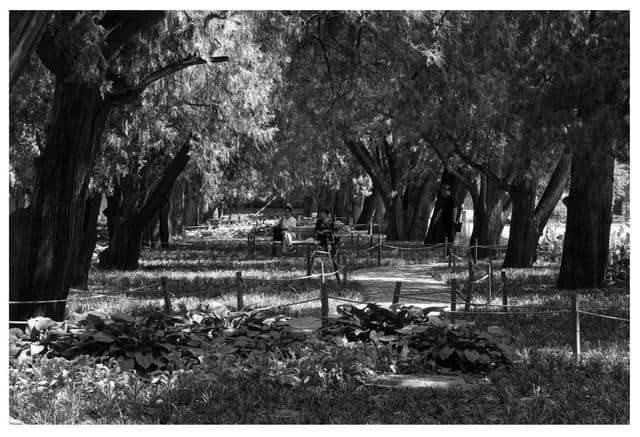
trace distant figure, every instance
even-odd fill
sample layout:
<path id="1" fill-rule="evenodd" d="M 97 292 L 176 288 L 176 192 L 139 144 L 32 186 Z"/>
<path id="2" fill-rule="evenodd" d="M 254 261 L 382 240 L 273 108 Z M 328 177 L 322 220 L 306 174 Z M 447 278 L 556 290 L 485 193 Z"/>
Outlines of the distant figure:
<path id="1" fill-rule="evenodd" d="M 295 252 L 292 249 L 293 233 L 297 224 L 295 217 L 292 216 L 292 206 L 288 202 L 284 209 L 284 215 L 274 229 L 274 240 L 283 242 L 283 254 Z"/>
<path id="2" fill-rule="evenodd" d="M 334 220 L 331 219 L 331 212 L 326 208 L 322 208 L 319 213 L 319 217 L 315 224 L 314 237 L 319 242 L 319 246 L 326 251 L 328 249 L 328 245 L 331 244 L 331 255 L 334 256 L 336 252 L 339 241 L 339 238 L 333 234 L 342 226 L 337 226 Z"/>
<path id="3" fill-rule="evenodd" d="M 441 188 L 441 197 L 444 203 L 441 212 L 445 229 L 445 235 L 447 243 L 451 243 L 455 241 L 455 235 L 457 226 L 456 221 L 456 216 L 457 210 L 455 200 L 449 185 L 443 184 Z M 447 249 L 448 253 L 451 250 L 449 245 Z"/>

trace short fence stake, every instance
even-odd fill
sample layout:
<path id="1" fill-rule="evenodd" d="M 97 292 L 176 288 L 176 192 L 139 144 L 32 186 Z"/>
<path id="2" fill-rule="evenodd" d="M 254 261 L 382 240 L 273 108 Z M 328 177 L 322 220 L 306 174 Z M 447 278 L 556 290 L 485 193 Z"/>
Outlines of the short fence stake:
<path id="1" fill-rule="evenodd" d="M 357 237 L 356 250 L 357 254 L 357 258 L 361 257 L 360 256 L 360 234 L 358 234 Z"/>
<path id="2" fill-rule="evenodd" d="M 503 311 L 508 311 L 508 299 L 506 283 L 506 272 L 501 270 L 502 295 L 502 299 Z"/>
<path id="3" fill-rule="evenodd" d="M 451 318 L 452 323 L 455 323 L 455 313 L 456 309 L 457 291 L 457 280 L 455 279 L 451 279 L 451 305 L 450 310 L 452 311 Z"/>
<path id="4" fill-rule="evenodd" d="M 378 238 L 377 255 L 377 262 L 378 268 L 381 264 L 381 234 L 378 234 Z"/>
<path id="5" fill-rule="evenodd" d="M 162 278 L 161 276 L 161 286 L 163 293 L 164 296 L 165 314 L 171 314 L 172 310 L 171 298 L 169 292 L 167 285 L 167 278 L 163 276 Z"/>
<path id="6" fill-rule="evenodd" d="M 574 328 L 573 333 L 573 343 L 572 345 L 573 353 L 576 363 L 580 362 L 581 353 L 580 346 L 580 324 L 579 295 L 576 291 L 572 295 L 572 304 L 573 324 Z"/>
<path id="7" fill-rule="evenodd" d="M 474 263 L 476 263 L 477 265 L 478 253 L 478 240 L 476 237 L 475 241 L 474 256 Z"/>
<path id="8" fill-rule="evenodd" d="M 236 279 L 238 283 L 237 286 L 237 311 L 239 311 L 244 307 L 243 300 L 243 288 L 242 286 L 243 282 L 242 273 L 243 272 L 240 271 L 236 272 Z"/>
<path id="9" fill-rule="evenodd" d="M 474 278 L 474 271 L 473 262 L 471 258 L 472 257 L 468 257 L 468 280 L 466 292 L 465 303 L 465 311 L 470 311 L 470 303 L 472 295 L 472 290 Z"/>
<path id="10" fill-rule="evenodd" d="M 396 282 L 394 293 L 393 297 L 392 304 L 395 304 L 399 303 L 400 295 L 401 290 L 402 282 Z"/>
<path id="11" fill-rule="evenodd" d="M 307 276 L 311 276 L 312 267 L 311 252 L 310 245 L 307 245 L 306 262 L 306 266 Z M 312 278 L 307 278 L 306 282 L 309 284 L 311 279 Z"/>
<path id="12" fill-rule="evenodd" d="M 491 269 L 491 265 L 489 263 L 486 268 L 488 283 L 488 290 L 487 303 L 490 304 L 492 299 L 492 283 L 491 279 L 492 275 Z"/>
<path id="13" fill-rule="evenodd" d="M 324 279 L 321 285 L 320 291 L 321 307 L 321 314 L 322 326 L 325 327 L 328 325 L 329 306 L 328 301 L 328 291 Z"/>

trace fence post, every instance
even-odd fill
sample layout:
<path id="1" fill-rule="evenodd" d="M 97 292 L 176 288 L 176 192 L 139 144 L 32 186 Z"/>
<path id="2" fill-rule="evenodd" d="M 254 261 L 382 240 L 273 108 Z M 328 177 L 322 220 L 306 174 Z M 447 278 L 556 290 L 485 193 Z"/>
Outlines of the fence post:
<path id="1" fill-rule="evenodd" d="M 446 259 L 447 253 L 448 241 L 448 237 L 445 236 L 445 240 L 444 249 L 443 257 L 445 257 Z"/>
<path id="2" fill-rule="evenodd" d="M 276 257 L 276 243 L 274 242 L 272 242 L 272 248 L 271 253 L 272 257 Z"/>
<path id="3" fill-rule="evenodd" d="M 455 323 L 455 313 L 456 309 L 457 291 L 457 280 L 455 279 L 451 279 L 451 305 L 450 310 L 452 311 L 451 318 L 452 323 Z"/>
<path id="4" fill-rule="evenodd" d="M 373 235 L 373 223 L 371 218 L 369 221 L 369 233 L 372 237 Z"/>
<path id="5" fill-rule="evenodd" d="M 580 321 L 579 298 L 579 293 L 574 291 L 572 295 L 572 306 L 573 322 L 572 324 L 574 328 L 573 331 L 573 340 L 572 345 L 573 353 L 576 363 L 580 362 L 581 353 L 580 346 Z"/>
<path id="6" fill-rule="evenodd" d="M 357 254 L 357 258 L 361 257 L 360 256 L 360 234 L 357 234 L 356 250 Z"/>
<path id="7" fill-rule="evenodd" d="M 306 268 L 307 274 L 305 275 L 310 276 L 311 274 L 312 266 L 310 245 L 307 245 L 306 262 Z M 311 278 L 307 278 L 306 283 L 309 284 L 311 280 Z"/>
<path id="8" fill-rule="evenodd" d="M 324 271 L 323 269 L 321 278 L 322 278 L 320 290 L 321 310 L 321 319 L 322 327 L 325 327 L 329 324 L 327 319 L 329 314 L 328 297 L 328 292 L 324 278 Z"/>
<path id="9" fill-rule="evenodd" d="M 396 282 L 394 293 L 393 297 L 392 304 L 396 304 L 399 303 L 401 287 L 402 286 L 402 282 Z"/>
<path id="10" fill-rule="evenodd" d="M 502 299 L 503 311 L 508 311 L 508 300 L 506 284 L 506 272 L 501 270 L 502 295 Z"/>
<path id="11" fill-rule="evenodd" d="M 486 268 L 488 283 L 488 297 L 487 303 L 490 304 L 492 299 L 492 277 L 491 264 L 489 263 Z"/>
<path id="12" fill-rule="evenodd" d="M 237 288 L 236 294 L 237 292 L 237 311 L 239 311 L 244 307 L 243 300 L 243 289 L 242 285 L 243 283 L 242 272 L 237 270 L 236 274 Z"/>
<path id="13" fill-rule="evenodd" d="M 476 237 L 475 241 L 474 256 L 474 263 L 477 264 L 478 250 L 478 240 Z"/>
<path id="14" fill-rule="evenodd" d="M 163 292 L 165 309 L 164 310 L 165 314 L 169 315 L 172 311 L 172 308 L 171 299 L 167 285 L 167 279 L 164 275 L 162 278 L 161 276 L 161 287 Z"/>
<path id="15" fill-rule="evenodd" d="M 473 262 L 471 258 L 472 257 L 468 257 L 468 279 L 465 300 L 465 311 L 470 311 L 470 303 L 472 295 L 472 290 L 474 278 L 474 271 Z"/>
<path id="16" fill-rule="evenodd" d="M 381 234 L 378 234 L 378 238 L 377 255 L 377 262 L 378 268 L 381 264 Z"/>

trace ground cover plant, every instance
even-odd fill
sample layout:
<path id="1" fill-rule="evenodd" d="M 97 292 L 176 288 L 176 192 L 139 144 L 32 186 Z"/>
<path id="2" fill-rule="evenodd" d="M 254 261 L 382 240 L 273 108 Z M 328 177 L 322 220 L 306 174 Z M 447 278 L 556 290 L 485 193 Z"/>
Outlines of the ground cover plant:
<path id="1" fill-rule="evenodd" d="M 162 295 L 157 288 L 141 291 L 148 300 L 135 293 L 70 303 L 66 326 L 51 324 L 41 331 L 12 331 L 10 376 L 10 416 L 25 423 L 592 423 L 629 423 L 629 332 L 627 323 L 584 316 L 582 322 L 583 360 L 577 365 L 570 354 L 571 322 L 568 314 L 499 315 L 482 308 L 478 314 L 458 316 L 453 326 L 448 316 L 434 317 L 418 309 L 390 310 L 373 306 L 359 306 L 331 300 L 330 315 L 337 319 L 314 336 L 288 334 L 283 328 L 291 317 L 320 316 L 319 301 L 255 312 L 259 309 L 319 297 L 319 284 L 283 279 L 305 275 L 305 257 L 271 258 L 265 255 L 249 260 L 240 241 L 177 246 L 171 250 L 146 249 L 139 269 L 131 272 L 90 272 L 91 294 L 123 291 L 158 281 L 161 276 L 169 277 L 174 315 L 164 316 Z M 512 303 L 565 306 L 569 299 L 552 286 L 551 266 L 542 266 L 543 276 L 534 269 L 510 270 Z M 374 379 L 381 374 L 432 374 L 461 375 L 471 382 L 467 388 L 439 389 L 399 389 L 377 386 Z M 598 305 L 599 312 L 628 318 L 628 287 L 618 285 L 584 294 L 584 305 Z M 360 301 L 365 293 L 360 283 L 331 284 L 330 295 Z M 246 311 L 235 309 L 235 290 L 243 286 Z M 473 302 L 487 302 L 483 288 L 474 289 Z M 242 270 L 244 278 L 255 277 L 238 284 L 234 272 Z M 394 255 L 382 259 L 383 263 L 395 263 Z M 369 263 L 363 254 L 357 263 Z"/>

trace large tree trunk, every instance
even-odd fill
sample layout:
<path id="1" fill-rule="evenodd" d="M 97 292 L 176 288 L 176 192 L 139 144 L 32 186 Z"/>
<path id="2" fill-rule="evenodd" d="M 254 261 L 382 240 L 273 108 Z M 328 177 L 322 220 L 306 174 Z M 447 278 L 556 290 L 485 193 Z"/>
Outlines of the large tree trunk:
<path id="1" fill-rule="evenodd" d="M 76 253 L 74 258 L 72 274 L 70 283 L 71 287 L 83 290 L 88 290 L 88 279 L 91 262 L 95 248 L 97 239 L 97 222 L 100 211 L 100 206 L 102 198 L 102 193 L 95 193 L 87 197 L 85 209 L 85 216 L 82 225 L 82 231 L 80 235 L 80 240 L 76 246 Z"/>
<path id="2" fill-rule="evenodd" d="M 481 186 L 479 192 L 479 201 L 474 202 L 474 207 L 473 230 L 470 239 L 470 245 L 488 246 L 500 244 L 500 238 L 504 225 L 502 216 L 504 211 L 505 204 L 508 198 L 508 194 L 502 190 L 485 176 L 481 175 Z M 495 254 L 495 250 L 480 248 L 477 250 L 478 258 L 486 258 Z"/>
<path id="3" fill-rule="evenodd" d="M 574 148 L 571 169 L 570 191 L 567 203 L 567 218 L 561 266 L 557 282 L 558 288 L 567 289 L 594 288 L 601 287 L 604 283 L 607 269 L 610 231 L 612 211 L 614 155 L 608 138 L 593 132 L 592 144 L 581 144 Z"/>
<path id="4" fill-rule="evenodd" d="M 424 244 L 433 244 L 444 243 L 446 238 L 452 237 L 447 234 L 447 230 L 451 228 L 453 224 L 450 217 L 444 217 L 442 213 L 445 201 L 441 194 L 443 185 L 448 185 L 451 190 L 451 194 L 455 200 L 455 205 L 457 209 L 457 218 L 459 216 L 467 189 L 463 182 L 445 169 L 442 174 L 435 204 L 426 236 L 424 240 Z M 453 238 L 455 242 L 455 233 L 453 233 Z"/>
<path id="5" fill-rule="evenodd" d="M 181 177 L 175 184 L 175 185 L 170 196 L 170 226 L 172 235 L 178 235 L 182 233 L 184 229 L 184 183 Z"/>
<path id="6" fill-rule="evenodd" d="M 555 168 L 543 193 L 537 205 L 534 210 L 535 200 L 536 180 L 526 180 L 515 186 L 510 192 L 513 205 L 508 247 L 503 266 L 513 268 L 527 268 L 532 266 L 535 261 L 538 241 L 551 214 L 568 183 L 570 170 L 571 156 L 569 152 L 565 152 Z"/>
<path id="7" fill-rule="evenodd" d="M 513 188 L 510 192 L 512 207 L 511 220 L 508 244 L 503 266 L 503 268 L 527 268 L 533 265 L 538 236 L 538 225 L 534 214 L 536 190 L 537 181 L 527 178 L 522 178 L 524 179 Z"/>
<path id="8" fill-rule="evenodd" d="M 162 204 L 159 211 L 159 233 L 162 249 L 168 249 L 169 245 L 170 231 L 170 219 L 169 221 L 170 203 L 168 199 L 167 201 Z"/>
<path id="9" fill-rule="evenodd" d="M 151 194 L 140 208 L 125 208 L 121 210 L 125 213 L 121 219 L 117 221 L 114 236 L 109 245 L 100 255 L 99 267 L 102 269 L 137 270 L 140 251 L 140 244 L 143 230 L 158 214 L 162 205 L 168 201 L 174 182 L 183 170 L 189 160 L 190 140 L 187 140 L 166 169 L 162 177 Z M 127 203 L 135 205 L 136 201 L 128 201 Z"/>
<path id="10" fill-rule="evenodd" d="M 420 185 L 410 185 L 404 197 L 404 202 L 406 219 L 407 239 L 414 241 L 422 241 L 425 237 L 427 230 L 429 216 L 434 206 L 436 190 L 437 188 L 436 182 L 431 176 L 426 176 Z"/>
<path id="11" fill-rule="evenodd" d="M 192 183 L 186 182 L 184 185 L 184 207 L 183 226 L 187 227 L 190 226 L 196 226 L 197 222 L 196 200 L 195 195 L 195 190 Z"/>
<path id="12" fill-rule="evenodd" d="M 51 123 L 47 136 L 46 146 L 36 162 L 34 191 L 30 208 L 31 216 L 26 234 L 19 237 L 11 251 L 10 297 L 12 301 L 63 300 L 67 297 L 71 277 L 73 252 L 80 228 L 80 223 L 84 217 L 86 189 L 83 189 L 93 165 L 108 112 L 103 103 L 99 89 L 58 78 L 56 82 L 53 105 L 51 111 Z M 22 320 L 40 314 L 59 320 L 64 317 L 65 301 L 48 303 L 26 304 L 12 304 L 10 314 L 11 320 Z"/>

